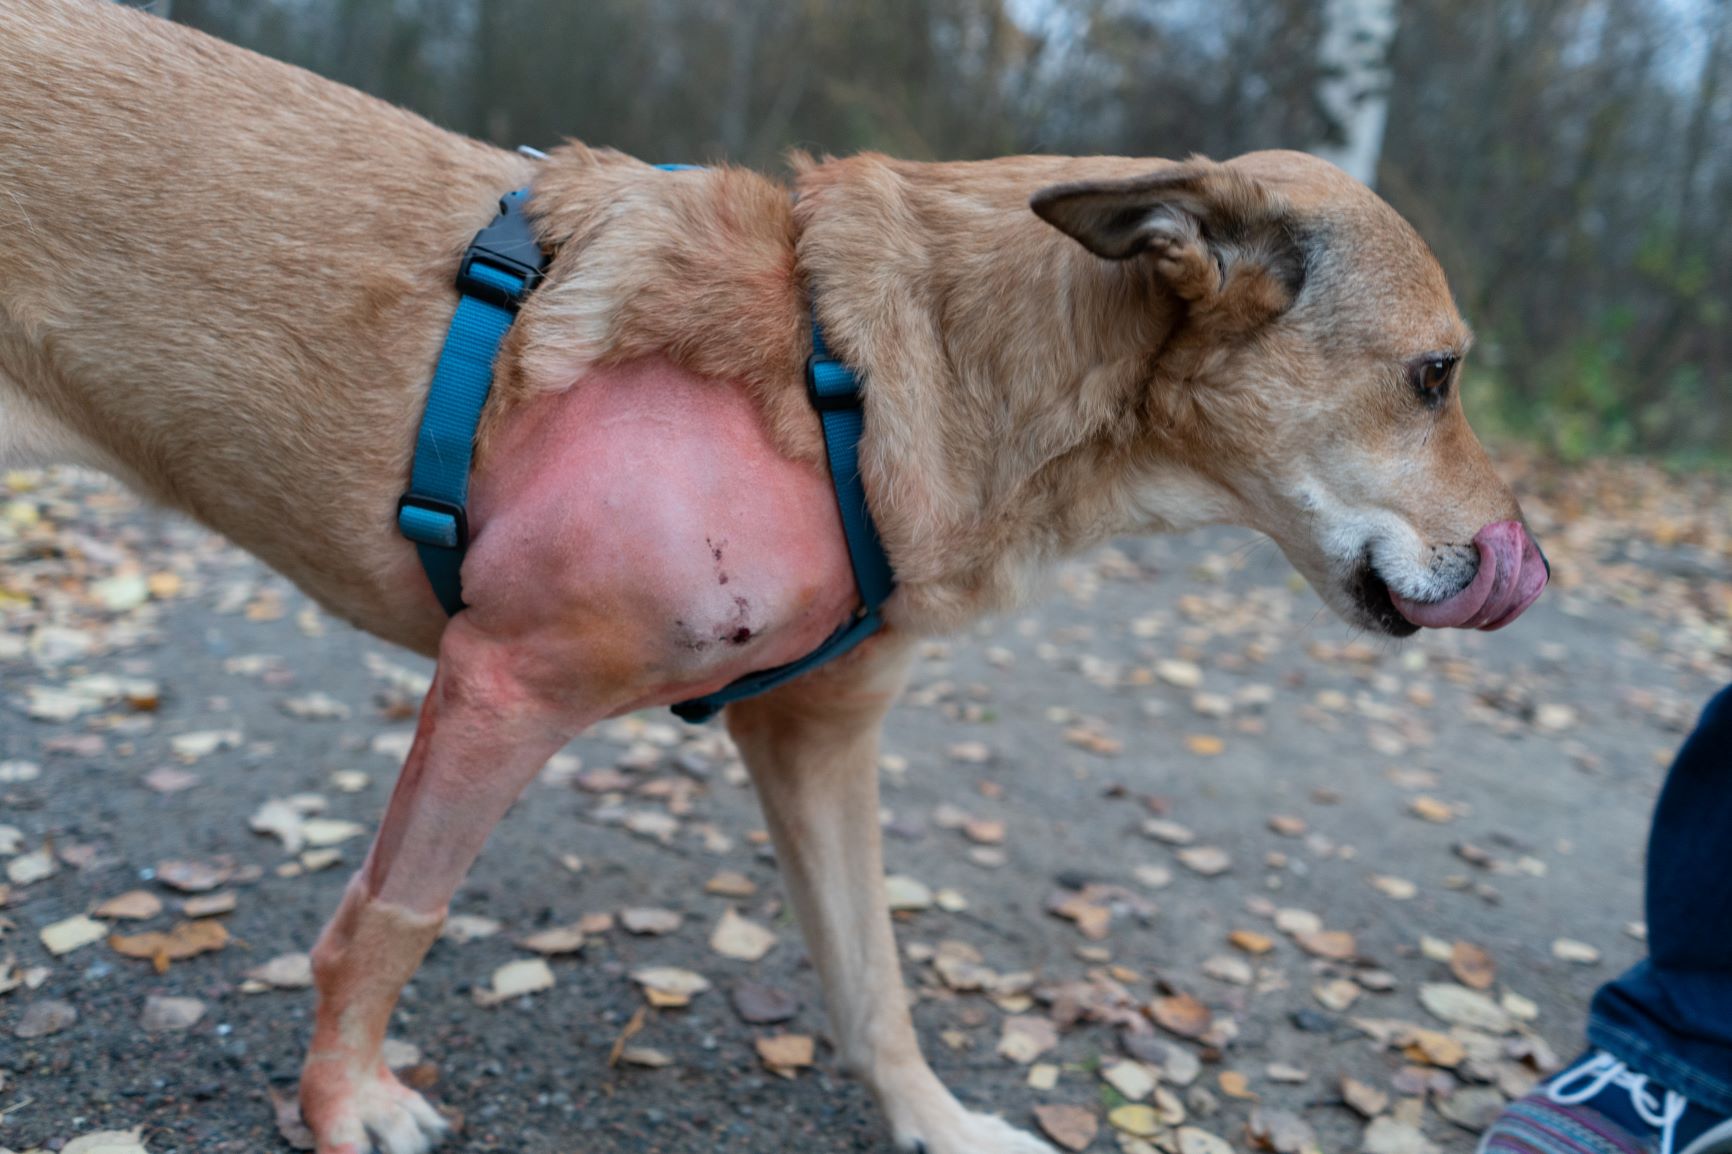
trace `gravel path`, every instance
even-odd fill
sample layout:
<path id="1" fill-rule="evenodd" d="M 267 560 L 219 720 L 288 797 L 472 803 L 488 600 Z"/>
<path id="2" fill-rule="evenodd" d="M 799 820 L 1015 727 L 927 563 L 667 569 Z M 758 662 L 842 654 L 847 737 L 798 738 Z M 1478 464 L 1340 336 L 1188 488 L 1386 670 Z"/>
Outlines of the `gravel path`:
<path id="1" fill-rule="evenodd" d="M 1647 817 L 1666 759 L 1696 708 L 1732 671 L 1732 534 L 1725 485 L 1637 468 L 1527 472 L 1526 501 L 1558 573 L 1557 587 L 1515 629 L 1399 645 L 1351 636 L 1298 584 L 1273 548 L 1235 531 L 1129 543 L 1066 569 L 1034 611 L 925 648 L 907 702 L 892 715 L 883 780 L 889 867 L 911 907 L 898 915 L 915 1015 L 936 1070 L 968 1102 L 1033 1127 L 1037 1105 L 1060 1131 L 1084 1115 L 1100 1128 L 1089 1150 L 1121 1148 L 1109 1116 L 1151 1071 L 1165 1079 L 1152 1103 L 1242 1151 L 1256 1111 L 1275 1150 L 1471 1151 L 1471 1126 L 1551 1060 L 1579 1048 L 1585 1002 L 1600 982 L 1641 956 L 1640 870 Z M 307 949 L 358 858 L 388 793 L 426 666 L 328 619 L 259 565 L 174 518 L 97 481 L 14 474 L 0 492 L 0 1148 L 57 1150 L 70 1138 L 139 1126 L 151 1154 L 285 1150 L 271 1095 L 291 1093 L 313 1006 L 306 989 L 277 989 L 247 974 L 278 956 Z M 393 1033 L 414 1048 L 398 1057 L 434 1100 L 463 1120 L 457 1151 L 802 1151 L 805 1154 L 887 1149 L 867 1094 L 839 1074 L 754 800 L 717 730 L 687 730 L 662 712 L 609 724 L 574 744 L 506 819 L 453 906 L 472 940 L 441 940 L 405 997 Z M 553 987 L 489 1006 L 477 1004 L 501 965 L 535 957 L 518 942 L 536 931 L 588 920 L 582 953 L 548 957 Z M 610 1050 L 645 999 L 629 975 L 650 964 L 702 973 L 714 985 L 684 1009 L 651 1010 L 630 1042 L 634 1062 L 609 1067 Z M 760 961 L 722 956 L 711 931 L 731 906 L 778 943 Z M 753 1047 L 774 1034 L 817 1039 L 814 1065 L 778 1076 Z M 781 1026 L 748 1025 L 734 1006 L 742 982 L 800 1004 Z M 103 916 L 86 944 L 52 955 L 42 937 L 76 939 L 98 903 L 137 889 L 142 921 Z M 165 878 L 213 886 L 234 908 L 199 920 Z M 675 911 L 671 933 L 629 933 L 619 922 L 625 909 Z M 1179 1149 L 1172 1128 L 1126 1150 Z M 1342 1103 L 1345 1074 L 1376 1123 Z M 135 936 L 195 924 L 165 946 Z M 1112 1113 L 1121 1127 L 1143 1125 L 1148 1112 Z"/>

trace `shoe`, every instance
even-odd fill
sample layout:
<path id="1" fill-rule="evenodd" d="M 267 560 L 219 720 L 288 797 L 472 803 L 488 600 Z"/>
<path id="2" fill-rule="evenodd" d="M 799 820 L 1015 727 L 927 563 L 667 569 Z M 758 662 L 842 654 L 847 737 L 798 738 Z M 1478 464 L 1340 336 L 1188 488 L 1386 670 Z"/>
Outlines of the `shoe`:
<path id="1" fill-rule="evenodd" d="M 1483 1136 L 1478 1154 L 1732 1154 L 1732 1117 L 1715 1113 L 1658 1084 L 1604 1051 L 1590 1051 L 1537 1089 L 1510 1105 Z"/>

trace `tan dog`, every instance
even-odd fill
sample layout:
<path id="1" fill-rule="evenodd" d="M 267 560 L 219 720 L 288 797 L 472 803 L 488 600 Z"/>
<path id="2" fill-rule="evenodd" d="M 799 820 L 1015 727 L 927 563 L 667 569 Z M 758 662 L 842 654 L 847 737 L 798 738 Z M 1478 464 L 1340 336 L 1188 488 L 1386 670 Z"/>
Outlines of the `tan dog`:
<path id="1" fill-rule="evenodd" d="M 378 1048 L 398 993 L 436 934 L 448 900 L 495 822 L 551 753 L 601 717 L 696 695 L 808 652 L 856 607 L 856 595 L 801 371 L 814 305 L 834 351 L 866 380 L 865 488 L 899 580 L 887 631 L 843 661 L 728 712 L 727 721 L 756 779 L 786 882 L 821 972 L 839 1056 L 872 1087 L 899 1145 L 933 1154 L 1022 1154 L 1046 1147 L 1000 1121 L 965 1111 L 920 1056 L 880 886 L 875 734 L 901 683 L 910 640 L 1025 601 L 1051 563 L 1114 535 L 1234 521 L 1267 532 L 1342 616 L 1370 630 L 1503 625 L 1540 593 L 1545 565 L 1462 415 L 1454 383 L 1469 338 L 1427 247 L 1387 206 L 1332 167 L 1295 153 L 1258 153 L 1225 164 L 1043 157 L 929 166 L 870 156 L 799 166 L 794 193 L 737 168 L 665 174 L 628 158 L 571 144 L 540 164 L 452 135 L 356 92 L 100 0 L 12 0 L 0 8 L 0 459 L 92 464 L 223 532 L 360 627 L 440 659 L 416 739 L 370 854 L 313 954 L 320 1004 L 301 1100 L 323 1154 L 424 1151 L 444 1129 L 438 1114 L 385 1070 Z M 525 184 L 552 265 L 502 350 L 474 477 L 465 611 L 448 620 L 393 522 L 432 368 L 453 309 L 455 261 L 503 192 Z"/>

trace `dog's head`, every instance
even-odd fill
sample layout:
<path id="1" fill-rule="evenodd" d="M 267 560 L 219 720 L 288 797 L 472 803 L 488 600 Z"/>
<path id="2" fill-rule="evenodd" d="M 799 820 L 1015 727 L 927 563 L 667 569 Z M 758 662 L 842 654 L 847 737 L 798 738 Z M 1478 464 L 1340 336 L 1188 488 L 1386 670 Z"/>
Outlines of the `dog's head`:
<path id="1" fill-rule="evenodd" d="M 1198 159 L 1144 176 L 1058 185 L 1033 196 L 1034 212 L 1098 256 L 1146 271 L 1162 308 L 1177 317 L 1149 353 L 1150 371 L 1140 433 L 1161 465 L 1144 498 L 1151 525 L 1161 522 L 1175 459 L 1222 516 L 1268 533 L 1331 606 L 1352 623 L 1401 637 L 1422 626 L 1496 629 L 1514 619 L 1540 595 L 1550 569 L 1463 414 L 1458 386 L 1470 339 L 1438 263 L 1413 228 L 1369 190 L 1323 160 L 1285 152 L 1249 154 L 1224 164 Z"/>

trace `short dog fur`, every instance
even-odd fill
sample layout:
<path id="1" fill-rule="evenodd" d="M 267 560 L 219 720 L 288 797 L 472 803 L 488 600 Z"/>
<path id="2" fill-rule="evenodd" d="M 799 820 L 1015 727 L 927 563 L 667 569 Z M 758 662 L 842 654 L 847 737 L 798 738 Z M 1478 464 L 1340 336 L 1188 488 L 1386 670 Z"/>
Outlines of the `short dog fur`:
<path id="1" fill-rule="evenodd" d="M 541 163 L 462 138 L 344 87 L 102 0 L 13 0 L 0 7 L 0 460 L 92 465 L 227 535 L 358 627 L 439 660 L 416 738 L 368 858 L 313 952 L 319 1008 L 300 1098 L 322 1154 L 425 1151 L 446 1129 L 440 1115 L 384 1068 L 379 1047 L 397 996 L 436 934 L 449 899 L 494 824 L 551 753 L 600 718 L 696 695 L 809 651 L 856 607 L 855 592 L 802 372 L 814 307 L 833 350 L 866 380 L 863 481 L 899 582 L 885 632 L 847 658 L 725 716 L 757 785 L 789 892 L 821 975 L 838 1055 L 876 1094 L 897 1144 L 933 1154 L 1024 1154 L 1047 1147 L 1004 1122 L 966 1111 L 927 1068 L 912 1030 L 880 877 L 875 735 L 902 682 L 911 640 L 1026 602 L 1052 564 L 1115 535 L 1235 522 L 1271 535 L 1332 608 L 1364 629 L 1404 635 L 1420 625 L 1501 626 L 1539 595 L 1545 564 L 1463 416 L 1454 383 L 1469 340 L 1440 268 L 1416 233 L 1370 192 L 1324 162 L 1278 151 L 1217 162 L 1044 157 L 923 165 L 872 155 L 795 163 L 791 188 L 728 165 L 674 174 L 572 142 Z M 393 521 L 429 379 L 453 307 L 456 259 L 504 192 L 526 184 L 552 267 L 504 345 L 478 446 L 464 612 L 447 619 Z"/>

